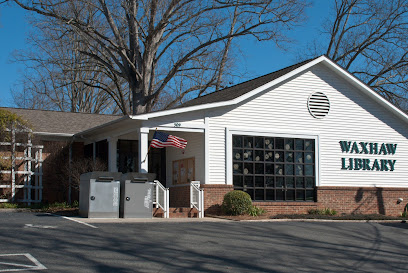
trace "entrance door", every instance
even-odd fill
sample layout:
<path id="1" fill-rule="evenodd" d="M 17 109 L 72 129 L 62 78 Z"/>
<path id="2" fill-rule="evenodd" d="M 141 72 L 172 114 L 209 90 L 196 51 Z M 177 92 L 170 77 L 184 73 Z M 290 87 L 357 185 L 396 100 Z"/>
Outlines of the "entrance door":
<path id="1" fill-rule="evenodd" d="M 162 148 L 160 149 L 156 148 L 152 148 L 149 152 L 149 173 L 155 173 L 156 175 L 156 180 L 158 180 L 162 185 L 166 187 L 166 148 Z"/>

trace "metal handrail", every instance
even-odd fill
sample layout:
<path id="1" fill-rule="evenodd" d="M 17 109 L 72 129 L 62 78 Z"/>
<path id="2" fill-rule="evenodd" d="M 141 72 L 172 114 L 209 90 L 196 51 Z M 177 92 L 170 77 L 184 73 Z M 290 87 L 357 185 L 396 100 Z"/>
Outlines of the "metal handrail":
<path id="1" fill-rule="evenodd" d="M 194 208 L 198 210 L 198 214 L 199 218 L 203 218 L 204 216 L 204 193 L 203 189 L 200 188 L 200 181 L 192 181 L 190 184 L 190 208 Z"/>
<path id="2" fill-rule="evenodd" d="M 155 196 L 154 194 L 155 199 L 153 200 L 153 204 L 155 204 L 157 208 L 161 208 L 164 212 L 164 218 L 169 218 L 169 189 L 164 187 L 158 180 L 154 180 L 154 185 Z"/>

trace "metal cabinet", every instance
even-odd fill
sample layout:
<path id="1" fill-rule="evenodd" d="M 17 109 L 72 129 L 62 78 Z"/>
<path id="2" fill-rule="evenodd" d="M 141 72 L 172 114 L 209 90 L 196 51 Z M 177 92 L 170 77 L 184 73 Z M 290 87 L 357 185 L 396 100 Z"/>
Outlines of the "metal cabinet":
<path id="1" fill-rule="evenodd" d="M 91 172 L 80 175 L 79 214 L 84 217 L 93 218 L 119 218 L 120 189 L 120 185 L 121 173 L 109 172 Z"/>
<path id="2" fill-rule="evenodd" d="M 155 177 L 155 174 L 141 173 L 128 173 L 121 176 L 121 198 L 120 213 L 120 217 L 127 218 L 152 218 L 153 210 L 153 203 L 154 185 L 153 181 Z"/>

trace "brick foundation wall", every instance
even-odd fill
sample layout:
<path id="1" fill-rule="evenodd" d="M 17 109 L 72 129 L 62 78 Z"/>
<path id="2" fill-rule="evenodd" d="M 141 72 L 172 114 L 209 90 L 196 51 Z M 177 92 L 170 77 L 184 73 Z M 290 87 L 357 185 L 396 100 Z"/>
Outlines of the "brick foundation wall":
<path id="1" fill-rule="evenodd" d="M 190 207 L 190 185 L 185 185 L 187 186 L 181 186 L 173 187 L 169 188 L 169 206 L 172 207 Z"/>
<path id="2" fill-rule="evenodd" d="M 380 214 L 392 216 L 399 216 L 403 211 L 404 207 L 407 203 L 408 199 L 408 188 L 395 188 L 355 187 L 319 187 L 317 191 L 317 203 L 319 208 L 330 208 L 334 209 L 339 213 L 371 214 Z M 397 203 L 398 198 L 402 198 L 405 200 L 398 205 Z"/>
<path id="3" fill-rule="evenodd" d="M 204 209 L 205 213 L 213 214 L 221 212 L 220 207 L 222 203 L 224 195 L 229 192 L 233 190 L 233 186 L 231 185 L 219 184 L 202 184 L 201 186 L 204 190 Z"/>
<path id="4" fill-rule="evenodd" d="M 317 187 L 317 202 L 253 202 L 254 205 L 264 208 L 267 211 L 274 214 L 307 214 L 309 209 L 321 209 L 328 208 L 336 210 L 340 214 L 380 214 L 392 216 L 398 216 L 403 212 L 404 208 L 408 201 L 408 188 L 381 188 L 369 187 L 365 188 L 361 187 Z M 216 213 L 220 212 L 220 208 L 225 194 L 233 189 L 233 185 L 214 185 L 208 184 L 200 186 L 204 189 L 204 201 L 205 213 Z M 405 200 L 399 204 L 397 202 L 398 198 L 402 198 Z"/>

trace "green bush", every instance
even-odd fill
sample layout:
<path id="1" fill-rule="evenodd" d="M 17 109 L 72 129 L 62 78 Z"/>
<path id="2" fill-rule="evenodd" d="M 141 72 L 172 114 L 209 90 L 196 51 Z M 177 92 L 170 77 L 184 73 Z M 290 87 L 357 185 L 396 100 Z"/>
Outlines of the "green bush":
<path id="1" fill-rule="evenodd" d="M 248 210 L 248 212 L 247 210 L 248 215 L 253 216 L 259 216 L 265 213 L 266 212 L 263 208 L 257 207 L 252 205 Z"/>
<path id="2" fill-rule="evenodd" d="M 223 211 L 228 215 L 241 215 L 248 212 L 249 210 L 252 206 L 252 201 L 250 195 L 247 193 L 242 191 L 234 190 L 224 195 L 222 206 Z"/>
<path id="3" fill-rule="evenodd" d="M 328 215 L 333 216 L 337 214 L 337 211 L 333 209 L 327 208 L 323 208 L 325 209 L 312 209 L 308 210 L 309 215 L 310 214 L 317 215 Z"/>

